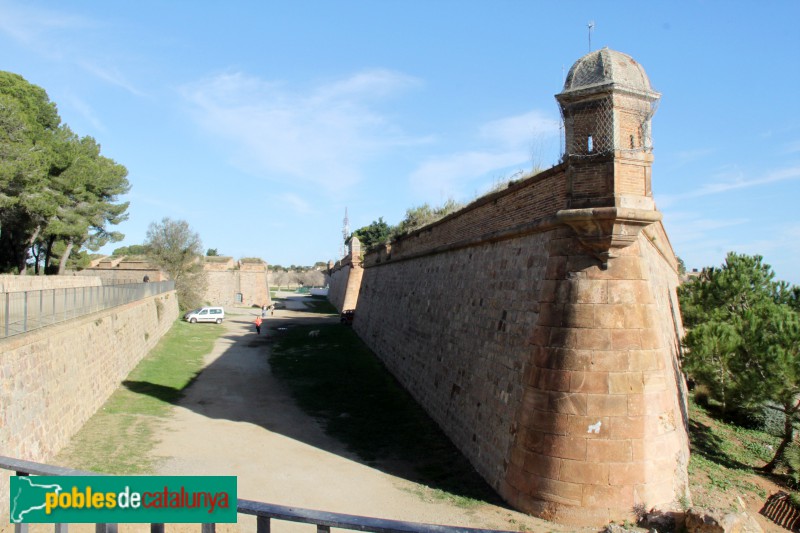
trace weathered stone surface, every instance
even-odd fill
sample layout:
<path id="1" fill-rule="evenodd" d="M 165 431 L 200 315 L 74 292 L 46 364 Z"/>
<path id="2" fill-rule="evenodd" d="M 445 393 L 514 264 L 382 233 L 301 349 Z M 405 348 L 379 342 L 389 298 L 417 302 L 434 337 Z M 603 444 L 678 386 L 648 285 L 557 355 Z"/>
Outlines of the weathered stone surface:
<path id="1" fill-rule="evenodd" d="M 685 526 L 687 533 L 761 533 L 763 530 L 753 517 L 744 512 L 740 513 L 732 513 L 715 509 L 703 509 L 691 508 L 686 512 Z"/>
<path id="2" fill-rule="evenodd" d="M 3 455 L 33 461 L 48 462 L 101 406 L 135 366 L 158 342 L 178 317 L 178 303 L 175 291 L 123 305 L 27 333 L 0 340 L 1 363 L 0 370 L 0 447 Z M 8 504 L 8 483 L 0 483 L 0 506 Z"/>

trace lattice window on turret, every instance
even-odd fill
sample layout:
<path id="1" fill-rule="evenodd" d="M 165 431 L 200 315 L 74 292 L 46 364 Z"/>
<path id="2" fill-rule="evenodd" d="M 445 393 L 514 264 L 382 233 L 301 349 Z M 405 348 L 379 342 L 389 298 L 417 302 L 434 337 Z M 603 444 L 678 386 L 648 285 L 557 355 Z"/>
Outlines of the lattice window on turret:
<path id="1" fill-rule="evenodd" d="M 629 152 L 652 152 L 652 141 L 650 137 L 650 121 L 656 109 L 657 100 L 646 99 L 636 96 L 617 94 L 608 94 L 600 98 L 567 104 L 561 108 L 564 125 L 564 153 L 568 156 L 589 157 L 612 153 L 616 151 Z"/>

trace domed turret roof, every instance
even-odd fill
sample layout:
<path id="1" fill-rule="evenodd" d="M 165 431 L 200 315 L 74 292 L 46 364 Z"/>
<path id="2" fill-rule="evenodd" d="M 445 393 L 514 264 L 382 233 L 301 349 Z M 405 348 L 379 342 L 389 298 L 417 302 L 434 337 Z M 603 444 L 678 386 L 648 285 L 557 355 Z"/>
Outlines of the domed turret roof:
<path id="1" fill-rule="evenodd" d="M 577 60 L 570 70 L 565 81 L 563 93 L 586 90 L 611 85 L 617 88 L 622 88 L 641 93 L 655 93 L 651 87 L 649 79 L 641 65 L 628 55 L 609 49 L 607 47 L 590 53 Z"/>

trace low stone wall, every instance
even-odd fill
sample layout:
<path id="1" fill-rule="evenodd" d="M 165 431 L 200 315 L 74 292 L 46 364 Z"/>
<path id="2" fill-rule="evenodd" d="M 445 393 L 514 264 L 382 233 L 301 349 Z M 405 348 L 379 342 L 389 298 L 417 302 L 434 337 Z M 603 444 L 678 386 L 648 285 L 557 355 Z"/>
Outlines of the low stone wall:
<path id="1" fill-rule="evenodd" d="M 36 290 L 71 288 L 77 288 L 91 286 L 99 286 L 103 284 L 99 277 L 86 275 L 82 276 L 69 275 L 61 276 L 35 276 L 27 275 L 23 276 L 6 274 L 0 276 L 0 292 L 16 292 Z M 140 277 L 137 281 L 142 281 Z"/>
<path id="2" fill-rule="evenodd" d="M 178 315 L 178 302 L 175 292 L 170 292 L 28 333 L 0 340 L 0 454 L 33 461 L 48 462 L 103 404 L 130 372 L 171 327 Z M 8 483 L 0 478 L 0 515 L 8 511 Z"/>

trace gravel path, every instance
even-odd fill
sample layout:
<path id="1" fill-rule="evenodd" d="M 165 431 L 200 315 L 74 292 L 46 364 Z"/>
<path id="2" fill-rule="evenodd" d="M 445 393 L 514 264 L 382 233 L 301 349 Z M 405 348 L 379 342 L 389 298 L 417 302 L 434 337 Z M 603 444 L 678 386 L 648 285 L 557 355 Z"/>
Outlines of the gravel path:
<path id="1" fill-rule="evenodd" d="M 262 325 L 262 335 L 257 336 L 252 322 L 258 310 L 240 310 L 245 314 L 229 314 L 225 323 L 227 329 L 205 361 L 206 367 L 173 411 L 168 427 L 152 454 L 162 458 L 157 474 L 168 475 L 188 474 L 238 475 L 239 497 L 272 503 L 385 518 L 473 527 L 537 531 L 560 530 L 557 526 L 502 508 L 488 505 L 467 509 L 439 501 L 425 501 L 419 494 L 422 486 L 362 464 L 335 440 L 327 436 L 316 422 L 296 407 L 283 385 L 272 376 L 268 360 L 270 345 Z M 303 312 L 302 296 L 286 301 L 286 309 L 277 309 L 274 316 L 267 319 L 264 326 L 275 327 L 280 324 L 332 320 L 318 314 Z M 255 531 L 255 519 L 240 517 L 240 528 L 245 531 Z M 304 527 L 279 522 L 275 527 L 278 533 Z"/>

